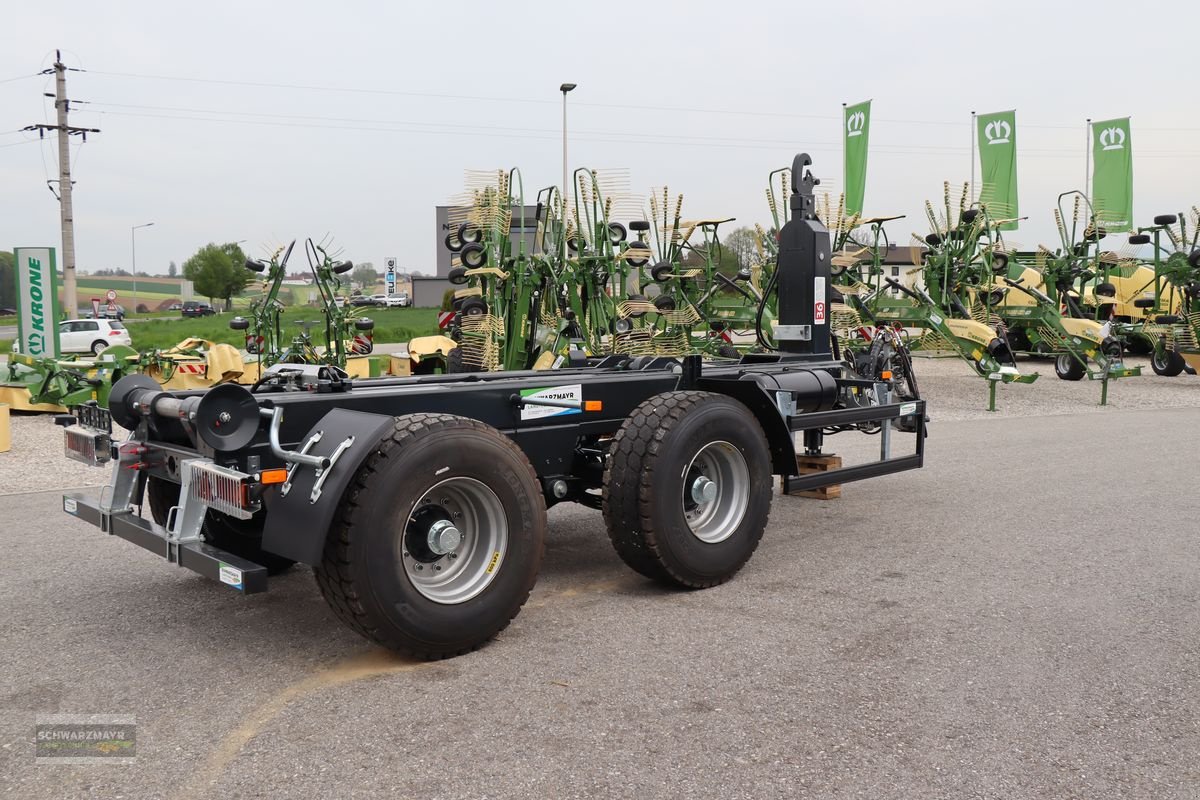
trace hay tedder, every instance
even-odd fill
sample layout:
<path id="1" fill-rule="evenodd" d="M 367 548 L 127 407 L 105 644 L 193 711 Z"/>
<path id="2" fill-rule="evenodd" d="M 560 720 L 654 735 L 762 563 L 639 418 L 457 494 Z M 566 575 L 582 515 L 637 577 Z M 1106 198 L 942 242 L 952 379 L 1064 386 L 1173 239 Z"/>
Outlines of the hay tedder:
<path id="1" fill-rule="evenodd" d="M 1143 296 L 1133 302 L 1145 315 L 1145 321 L 1135 329 L 1151 347 L 1151 362 L 1154 372 L 1160 376 L 1173 377 L 1184 371 L 1193 373 L 1200 368 L 1200 210 L 1193 208 L 1189 220 L 1183 213 L 1155 216 L 1153 225 L 1139 228 L 1128 238 L 1131 245 L 1153 245 L 1153 254 L 1149 267 L 1154 278 L 1147 286 Z"/>
<path id="2" fill-rule="evenodd" d="M 246 370 L 248 384 L 260 380 L 266 369 L 278 363 L 334 366 L 355 377 L 367 377 L 380 374 L 379 366 L 366 358 L 373 352 L 373 320 L 352 315 L 338 301 L 339 277 L 354 268 L 352 261 L 336 259 L 328 253 L 326 244 L 307 239 L 305 248 L 315 286 L 320 296 L 323 313 L 322 319 L 294 322 L 298 329 L 290 338 L 283 331 L 282 313 L 285 308 L 278 298 L 281 284 L 286 276 L 286 266 L 295 244 L 294 240 L 285 248 L 278 248 L 268 260 L 248 259 L 244 267 L 265 277 L 262 294 L 251 302 L 249 317 L 238 316 L 230 320 L 230 329 L 245 332 L 245 349 L 251 359 Z M 315 328 L 323 328 L 323 345 L 316 344 L 311 332 Z"/>

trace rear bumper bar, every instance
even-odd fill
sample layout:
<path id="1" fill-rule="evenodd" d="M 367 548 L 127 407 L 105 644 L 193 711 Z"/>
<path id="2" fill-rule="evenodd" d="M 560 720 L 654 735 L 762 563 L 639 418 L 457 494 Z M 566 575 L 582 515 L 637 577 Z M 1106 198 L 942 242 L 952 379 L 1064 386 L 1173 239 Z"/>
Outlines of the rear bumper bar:
<path id="1" fill-rule="evenodd" d="M 102 509 L 98 500 L 83 493 L 74 492 L 63 494 L 63 508 L 65 512 L 95 526 L 107 534 L 118 536 L 171 562 L 248 594 L 267 591 L 267 571 L 265 567 L 202 542 L 177 543 L 169 539 L 166 533 L 151 522 L 131 512 L 107 512 Z"/>

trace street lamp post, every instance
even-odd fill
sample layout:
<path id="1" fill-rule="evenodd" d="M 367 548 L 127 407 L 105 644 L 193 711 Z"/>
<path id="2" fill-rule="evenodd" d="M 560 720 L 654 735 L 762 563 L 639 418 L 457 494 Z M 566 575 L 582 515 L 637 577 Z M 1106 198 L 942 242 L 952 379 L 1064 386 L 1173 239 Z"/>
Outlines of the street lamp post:
<path id="1" fill-rule="evenodd" d="M 136 247 L 136 242 L 135 233 L 137 229 L 153 226 L 155 222 L 151 222 L 140 225 L 131 226 L 131 266 L 133 282 L 132 302 L 133 308 L 135 314 L 137 310 Z"/>
<path id="2" fill-rule="evenodd" d="M 563 157 L 562 210 L 563 217 L 562 222 L 562 253 L 563 265 L 565 266 L 567 258 L 567 216 L 569 183 L 567 135 L 567 94 L 576 88 L 576 83 L 563 83 L 560 87 L 563 97 L 563 117 L 562 130 L 563 136 L 562 153 Z"/>

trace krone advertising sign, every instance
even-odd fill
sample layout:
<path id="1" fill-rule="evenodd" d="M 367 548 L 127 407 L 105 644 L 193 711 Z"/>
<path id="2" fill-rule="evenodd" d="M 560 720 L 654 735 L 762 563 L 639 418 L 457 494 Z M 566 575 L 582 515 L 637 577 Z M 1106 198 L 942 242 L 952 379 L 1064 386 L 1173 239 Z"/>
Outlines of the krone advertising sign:
<path id="1" fill-rule="evenodd" d="M 34 357 L 57 357 L 59 348 L 58 335 L 58 311 L 55 248 L 14 248 L 17 283 L 18 337 L 20 353 Z"/>

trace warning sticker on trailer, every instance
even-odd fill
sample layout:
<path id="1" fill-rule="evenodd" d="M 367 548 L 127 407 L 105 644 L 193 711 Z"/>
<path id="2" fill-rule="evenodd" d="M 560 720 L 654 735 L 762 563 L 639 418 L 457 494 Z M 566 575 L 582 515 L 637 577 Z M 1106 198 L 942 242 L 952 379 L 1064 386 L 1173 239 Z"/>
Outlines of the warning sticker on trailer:
<path id="1" fill-rule="evenodd" d="M 520 392 L 522 398 L 527 404 L 521 407 L 520 420 L 533 420 L 582 413 L 581 408 L 564 408 L 548 405 L 537 405 L 538 400 L 550 403 L 573 403 L 582 407 L 582 384 L 576 384 L 552 387 L 524 389 Z"/>

